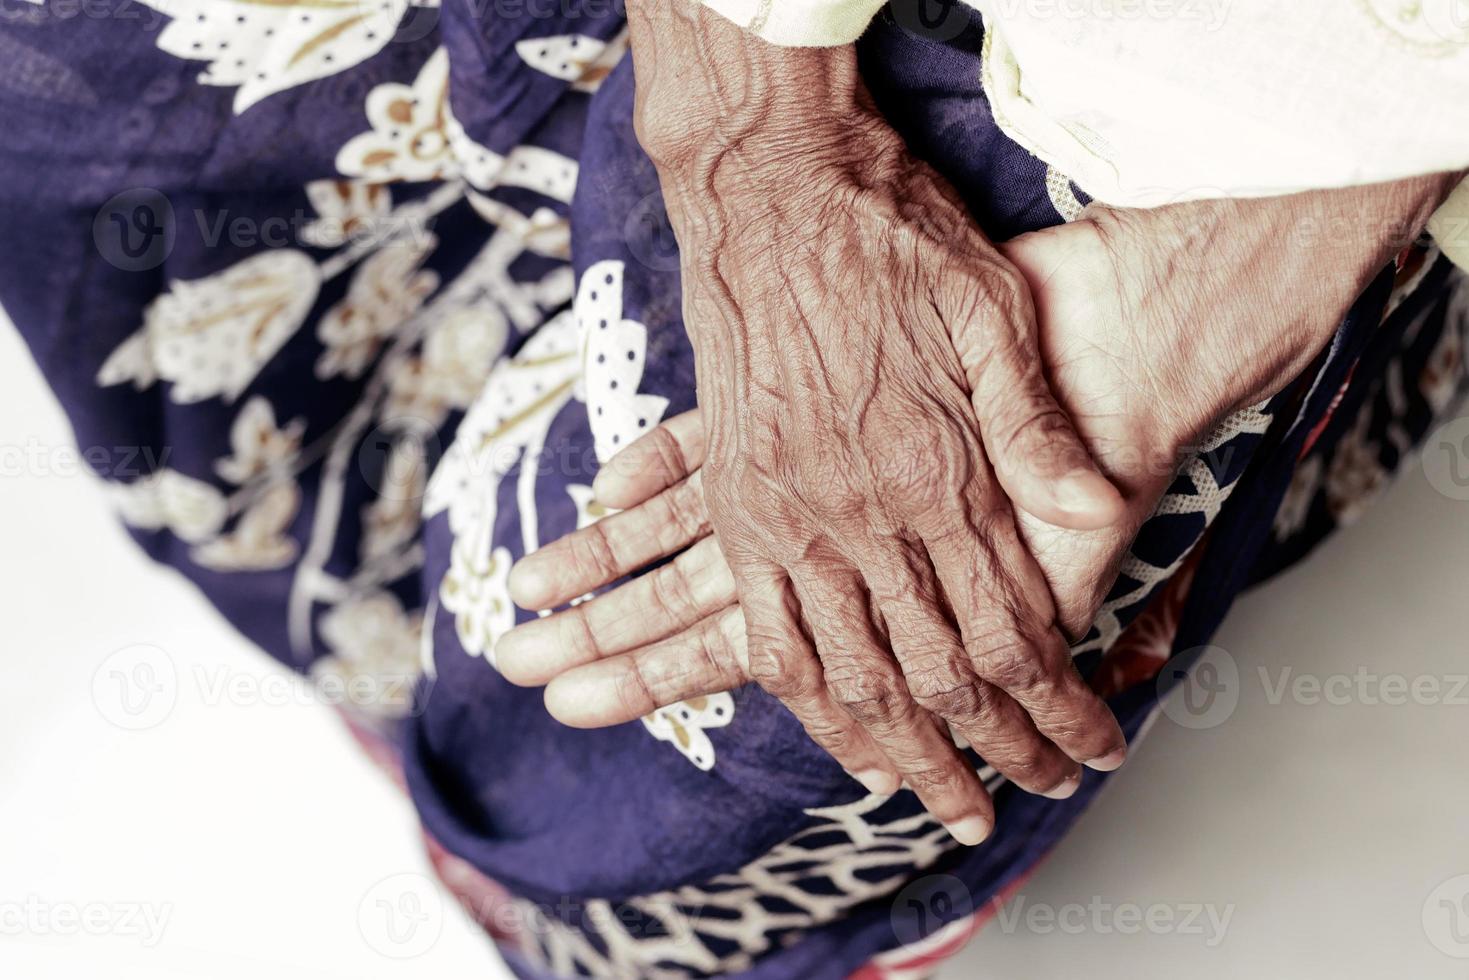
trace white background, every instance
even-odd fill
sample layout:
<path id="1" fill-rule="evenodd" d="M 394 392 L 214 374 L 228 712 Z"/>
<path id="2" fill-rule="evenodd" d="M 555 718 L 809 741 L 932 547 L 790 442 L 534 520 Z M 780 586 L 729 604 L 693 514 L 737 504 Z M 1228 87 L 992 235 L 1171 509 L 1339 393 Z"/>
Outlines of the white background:
<path id="1" fill-rule="evenodd" d="M 69 472 L 70 433 L 14 333 L 0 323 L 0 462 L 0 597 L 9 675 L 0 706 L 0 976 L 296 980 L 504 976 L 485 939 L 452 907 L 421 888 L 427 919 L 409 947 L 383 942 L 378 901 L 426 872 L 412 811 L 321 706 L 208 694 L 222 677 L 251 689 L 276 675 L 271 663 L 234 635 L 185 582 L 148 564 L 113 521 L 93 480 Z M 1242 679 L 1238 709 L 1218 727 L 1190 731 L 1163 717 L 1095 807 L 1008 909 L 1007 928 L 992 924 L 943 975 L 947 978 L 1332 977 L 1462 978 L 1469 968 L 1468 918 L 1456 943 L 1447 906 L 1469 892 L 1469 881 L 1441 883 L 1469 872 L 1469 770 L 1464 761 L 1469 708 L 1462 704 L 1373 704 L 1374 682 L 1351 679 L 1347 705 L 1274 698 L 1257 671 L 1285 666 L 1320 679 L 1361 670 L 1444 680 L 1469 672 L 1464 654 L 1469 504 L 1444 498 L 1414 466 L 1360 526 L 1332 541 L 1306 565 L 1240 602 L 1216 642 L 1234 658 Z M 130 732 L 110 722 L 92 694 L 95 675 L 110 655 L 139 643 L 162 649 L 180 680 L 175 706 L 154 728 Z M 72 935 L 32 917 L 90 908 L 104 934 Z M 143 907 L 167 918 L 156 943 L 123 917 Z M 1202 914 L 1191 930 L 1176 927 L 1196 907 L 1230 919 L 1221 939 Z M 17 451 L 38 448 L 45 463 L 16 466 Z M 1154 927 L 1134 925 L 1125 902 L 1153 915 Z"/>

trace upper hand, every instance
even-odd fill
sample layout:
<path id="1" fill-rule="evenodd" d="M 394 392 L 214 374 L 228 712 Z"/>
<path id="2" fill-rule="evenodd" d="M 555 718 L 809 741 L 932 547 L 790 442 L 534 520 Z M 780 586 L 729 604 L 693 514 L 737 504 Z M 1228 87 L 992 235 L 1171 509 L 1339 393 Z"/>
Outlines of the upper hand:
<path id="1" fill-rule="evenodd" d="M 664 145 L 643 126 L 680 244 L 685 322 L 693 344 L 707 449 L 699 477 L 673 490 L 662 529 L 638 540 L 625 536 L 630 523 L 613 517 L 559 550 L 611 569 L 712 529 L 717 533 L 743 612 L 747 674 L 786 704 L 818 742 L 872 788 L 890 792 L 905 780 L 961 841 L 977 843 L 993 824 L 993 806 L 971 767 L 954 747 L 949 726 L 978 746 L 995 767 L 1028 790 L 1066 795 L 1080 782 L 1080 762 L 1115 768 L 1126 749 L 1117 721 L 1074 669 L 1043 574 L 1019 538 L 1010 501 L 1048 522 L 1079 528 L 1104 527 L 1121 513 L 1121 498 L 1097 469 L 1048 386 L 1038 358 L 1028 286 L 973 224 L 954 191 L 918 160 L 861 96 L 851 109 L 792 118 L 792 103 L 734 144 Z M 581 593 L 562 571 L 540 562 L 521 566 L 511 578 L 511 594 L 523 608 L 548 609 Z M 697 497 L 707 507 L 696 512 L 672 504 Z"/>

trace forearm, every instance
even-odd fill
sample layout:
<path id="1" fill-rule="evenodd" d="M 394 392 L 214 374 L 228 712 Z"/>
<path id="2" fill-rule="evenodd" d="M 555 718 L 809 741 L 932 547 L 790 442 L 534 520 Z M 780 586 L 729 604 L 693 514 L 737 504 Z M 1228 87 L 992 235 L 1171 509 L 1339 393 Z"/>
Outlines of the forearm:
<path id="1" fill-rule="evenodd" d="M 810 282 L 836 283 L 872 274 L 857 253 L 915 249 L 941 268 L 952 255 L 962 256 L 958 286 L 983 278 L 988 299 L 1006 308 L 1026 305 L 1019 279 L 971 219 L 960 197 L 936 173 L 909 154 L 903 141 L 877 110 L 859 76 L 853 47 L 785 48 L 771 45 L 688 0 L 628 0 L 637 86 L 635 118 L 639 139 L 658 170 L 666 208 L 683 256 L 685 298 L 725 307 L 726 316 L 686 324 L 697 350 L 703 338 L 735 324 L 742 333 L 761 328 L 724 302 L 731 277 L 751 284 L 743 298 L 756 305 L 780 283 L 793 289 Z M 884 325 L 837 317 L 813 329 L 839 328 L 834 340 L 846 344 L 858 330 L 881 330 Z M 775 316 L 764 327 L 789 331 L 789 323 Z M 840 225 L 846 233 L 822 235 Z"/>
<path id="2" fill-rule="evenodd" d="M 1160 229 L 1156 255 L 1175 263 L 1207 262 L 1214 270 L 1230 269 L 1231 287 L 1237 287 L 1242 271 L 1253 266 L 1267 286 L 1273 281 L 1320 284 L 1323 300 L 1351 302 L 1394 256 L 1421 236 L 1431 216 L 1464 176 L 1446 173 L 1349 188 L 1312 191 L 1284 197 L 1205 200 L 1156 209 Z M 1160 280 L 1178 270 L 1157 265 L 1149 271 Z M 1298 281 L 1284 274 L 1299 272 Z M 1270 277 L 1267 264 L 1279 272 Z M 1273 243 L 1275 248 L 1265 249 L 1261 243 Z"/>
<path id="3" fill-rule="evenodd" d="M 1292 244 L 1300 248 L 1314 262 L 1333 262 L 1355 274 L 1358 292 L 1395 256 L 1422 236 L 1430 218 L 1463 178 L 1463 172 L 1437 174 L 1360 187 L 1314 192 L 1300 196 L 1299 213 L 1294 219 Z"/>
<path id="4" fill-rule="evenodd" d="M 1459 175 L 1446 174 L 1353 188 L 1316 191 L 1276 198 L 1216 199 L 1149 209 L 1095 209 L 1085 216 L 1096 226 L 1124 285 L 1125 306 L 1140 322 L 1189 324 L 1194 332 L 1183 368 L 1194 376 L 1190 397 L 1201 402 L 1179 418 L 1207 422 L 1278 391 L 1304 370 L 1329 340 L 1360 295 L 1401 250 L 1418 239 L 1433 212 L 1457 183 Z M 1199 432 L 1189 428 L 1176 434 L 1186 443 L 1198 437 Z"/>

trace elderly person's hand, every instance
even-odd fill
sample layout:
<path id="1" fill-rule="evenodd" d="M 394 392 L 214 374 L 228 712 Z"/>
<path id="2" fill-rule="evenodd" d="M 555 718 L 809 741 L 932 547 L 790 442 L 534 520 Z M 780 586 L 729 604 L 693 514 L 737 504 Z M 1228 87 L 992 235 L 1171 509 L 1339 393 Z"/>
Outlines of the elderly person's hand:
<path id="1" fill-rule="evenodd" d="M 1059 529 L 1021 514 L 1021 537 L 1042 568 L 1068 633 L 1079 636 L 1088 626 L 1135 531 L 1149 515 L 1191 445 L 1223 415 L 1267 397 L 1293 379 L 1321 349 L 1366 281 L 1422 223 L 1451 182 L 1428 180 L 1273 200 L 1205 203 L 1145 212 L 1094 210 L 1082 221 L 1018 238 L 1002 249 L 1030 281 L 1040 313 L 1040 345 L 1046 369 L 1091 451 L 1126 494 L 1126 516 L 1113 527 L 1090 532 Z M 708 532 L 701 503 L 700 470 L 709 453 L 697 411 L 670 420 L 610 461 L 594 485 L 599 502 L 625 510 L 524 558 L 520 568 L 554 579 L 562 596 L 582 595 L 688 546 L 673 561 L 588 602 L 519 627 L 501 641 L 498 664 L 517 683 L 547 683 L 547 707 L 568 725 L 593 726 L 622 722 L 678 700 L 735 687 L 751 679 L 745 620 L 738 607 L 736 585 L 718 539 Z M 593 536 L 614 546 L 606 553 L 585 543 Z"/>
<path id="2" fill-rule="evenodd" d="M 1036 792 L 1070 792 L 1084 762 L 1114 769 L 1126 746 L 1112 713 L 1084 682 L 1071 662 L 1044 577 L 1019 538 L 1010 500 L 1043 520 L 1074 528 L 1100 528 L 1120 516 L 1121 498 L 1095 467 L 1041 373 L 1029 288 L 971 221 L 958 197 L 929 167 L 914 158 L 865 96 L 851 48 L 793 52 L 766 45 L 683 0 L 655 25 L 633 16 L 640 138 L 656 165 L 683 259 L 684 319 L 696 353 L 698 398 L 708 439 L 701 478 L 709 525 L 717 531 L 744 611 L 750 676 L 787 704 L 817 741 L 876 790 L 892 791 L 901 776 L 962 842 L 975 843 L 989 833 L 994 811 L 979 779 L 958 753 L 942 721 L 960 732 L 1012 780 Z M 540 563 L 513 575 L 511 593 L 521 606 L 546 609 L 573 596 L 562 575 Z M 614 538 L 620 524 L 573 541 L 611 574 L 614 561 L 655 543 Z M 706 526 L 701 509 L 696 524 L 665 527 L 661 540 Z"/>

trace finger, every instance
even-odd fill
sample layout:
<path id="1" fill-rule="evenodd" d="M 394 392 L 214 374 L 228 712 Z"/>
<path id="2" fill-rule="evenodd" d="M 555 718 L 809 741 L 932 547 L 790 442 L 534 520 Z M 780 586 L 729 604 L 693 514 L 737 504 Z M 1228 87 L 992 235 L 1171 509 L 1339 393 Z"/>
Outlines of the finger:
<path id="1" fill-rule="evenodd" d="M 1123 517 L 1124 503 L 1120 493 L 1101 473 L 1066 412 L 1058 405 L 1042 367 L 1029 294 L 1017 272 L 1013 290 L 968 290 L 966 299 L 950 298 L 946 316 L 969 381 L 986 453 L 1004 490 L 1017 506 L 1055 526 L 1089 531 L 1110 525 Z M 997 308 L 993 298 L 999 291 L 1010 298 L 1007 308 Z M 954 298 L 967 291 L 955 290 Z"/>
<path id="2" fill-rule="evenodd" d="M 703 498 L 700 473 L 696 473 L 634 508 L 617 513 L 561 538 L 521 559 L 511 570 L 508 586 L 511 598 L 522 608 L 537 610 L 551 608 L 610 583 L 711 534 Z"/>
<path id="3" fill-rule="evenodd" d="M 912 699 L 897 664 L 872 621 L 865 588 L 855 573 L 805 567 L 793 569 L 792 578 L 819 654 L 827 688 L 833 700 L 873 739 L 927 808 L 961 844 L 974 845 L 985 839 L 994 827 L 994 807 L 975 770 L 940 725 Z"/>
<path id="4" fill-rule="evenodd" d="M 593 728 L 625 723 L 677 702 L 736 688 L 747 682 L 745 623 L 740 608 L 736 604 L 702 620 L 684 632 L 636 651 L 585 664 L 555 677 L 545 689 L 545 703 L 552 716 L 566 725 L 581 728 Z"/>
<path id="5" fill-rule="evenodd" d="M 735 583 L 715 536 L 704 538 L 671 561 L 598 597 L 564 611 L 521 624 L 500 638 L 495 647 L 496 667 L 514 684 L 529 686 L 545 684 L 566 671 L 668 638 L 737 602 Z"/>
<path id="6" fill-rule="evenodd" d="M 1019 542 L 1008 512 L 1002 520 L 991 520 L 982 534 L 968 514 L 963 515 L 960 532 L 924 539 L 938 579 L 957 621 L 973 672 L 1010 695 L 1029 715 L 1038 731 L 1074 760 L 1102 772 L 1120 767 L 1126 755 L 1126 742 L 1111 711 L 1083 680 L 1072 661 L 1068 644 L 1055 624 L 1055 610 L 1043 576 Z"/>
<path id="7" fill-rule="evenodd" d="M 914 702 L 931 714 L 948 722 L 991 766 L 1024 790 L 1058 800 L 1070 797 L 1080 785 L 1081 768 L 1039 732 L 1025 711 L 1007 694 L 978 677 L 972 669 L 955 625 L 942 614 L 943 602 L 927 554 L 910 554 L 908 562 L 898 562 L 888 570 L 876 602 Z"/>
<path id="8" fill-rule="evenodd" d="M 772 565 L 750 565 L 743 583 L 736 574 L 739 595 L 746 622 L 748 676 L 789 709 L 811 737 L 870 792 L 886 796 L 901 788 L 900 774 L 879 746 L 841 707 L 832 701 L 814 648 L 801 624 L 796 595 L 784 571 Z"/>
<path id="9" fill-rule="evenodd" d="M 594 497 L 607 506 L 618 509 L 630 508 L 684 479 L 703 465 L 706 445 L 700 410 L 695 409 L 668 419 L 612 457 L 598 472 L 593 483 Z"/>

